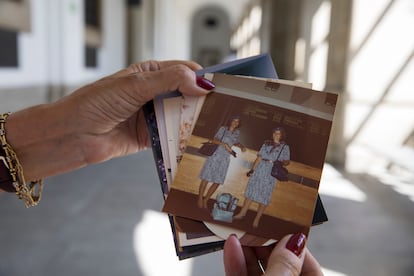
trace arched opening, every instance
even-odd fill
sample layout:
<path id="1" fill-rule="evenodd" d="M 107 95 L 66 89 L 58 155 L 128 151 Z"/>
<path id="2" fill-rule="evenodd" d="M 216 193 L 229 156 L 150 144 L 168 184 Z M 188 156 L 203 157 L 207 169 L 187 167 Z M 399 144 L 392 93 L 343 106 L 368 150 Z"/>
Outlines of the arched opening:
<path id="1" fill-rule="evenodd" d="M 230 50 L 229 44 L 230 36 L 230 29 L 228 13 L 219 7 L 213 6 L 208 6 L 201 9 L 194 13 L 192 20 L 191 44 L 192 60 L 196 61 L 205 67 L 219 63 L 229 54 Z"/>

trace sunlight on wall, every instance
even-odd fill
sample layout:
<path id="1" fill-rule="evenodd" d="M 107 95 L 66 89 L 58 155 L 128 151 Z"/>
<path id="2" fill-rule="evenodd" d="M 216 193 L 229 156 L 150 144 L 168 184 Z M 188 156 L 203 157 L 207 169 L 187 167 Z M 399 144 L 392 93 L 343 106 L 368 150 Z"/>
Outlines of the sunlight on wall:
<path id="1" fill-rule="evenodd" d="M 295 48 L 295 57 L 294 66 L 295 72 L 297 76 L 302 76 L 303 73 L 305 69 L 306 48 L 306 43 L 305 39 L 301 38 L 300 38 L 296 41 Z"/>
<path id="2" fill-rule="evenodd" d="M 391 151 L 397 150 L 401 147 L 414 128 L 414 95 L 411 91 L 414 68 L 414 38 L 412 34 L 414 1 L 400 0 L 396 1 L 386 0 L 375 1 L 375 5 L 369 0 L 353 1 L 353 10 L 347 91 L 346 122 L 344 132 L 349 144 L 347 155 L 347 168 L 353 168 L 358 163 L 360 172 L 377 163 L 376 159 L 386 157 L 380 149 Z M 368 144 L 372 152 L 362 153 Z M 364 161 L 357 158 L 364 154 Z"/>
<path id="3" fill-rule="evenodd" d="M 175 253 L 175 251 L 171 229 L 167 215 L 162 213 L 157 212 L 150 210 L 146 210 L 143 214 L 143 219 L 135 226 L 133 237 L 133 244 L 139 268 L 143 273 L 143 274 L 148 276 L 169 275 L 190 276 L 192 269 L 192 259 L 179 261 Z"/>
<path id="4" fill-rule="evenodd" d="M 309 49 L 312 53 L 309 60 L 309 74 L 308 78 L 313 84 L 313 88 L 319 90 L 324 89 L 326 81 L 326 73 L 328 53 L 328 44 L 327 37 L 329 33 L 329 26 L 331 6 L 329 1 L 324 1 L 319 7 L 313 16 L 311 25 L 310 49 Z"/>
<path id="5" fill-rule="evenodd" d="M 237 57 L 240 58 L 255 55 L 260 53 L 261 43 L 259 35 L 262 19 L 262 8 L 256 4 L 251 10 L 248 16 L 244 18 L 243 22 L 237 29 L 231 38 L 230 44 L 233 49 L 237 51 Z"/>

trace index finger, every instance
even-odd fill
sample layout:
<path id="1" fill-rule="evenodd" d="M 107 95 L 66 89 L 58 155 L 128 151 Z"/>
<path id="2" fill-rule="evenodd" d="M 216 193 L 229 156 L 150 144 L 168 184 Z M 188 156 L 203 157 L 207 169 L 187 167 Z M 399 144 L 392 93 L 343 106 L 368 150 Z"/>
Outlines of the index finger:
<path id="1" fill-rule="evenodd" d="M 164 69 L 168 67 L 181 64 L 186 66 L 190 68 L 190 69 L 194 71 L 202 69 L 202 66 L 197 63 L 193 61 L 181 60 L 169 60 L 163 61 L 151 60 L 135 63 L 109 76 L 110 77 L 121 77 L 126 76 L 132 74 L 148 71 L 156 71 Z"/>

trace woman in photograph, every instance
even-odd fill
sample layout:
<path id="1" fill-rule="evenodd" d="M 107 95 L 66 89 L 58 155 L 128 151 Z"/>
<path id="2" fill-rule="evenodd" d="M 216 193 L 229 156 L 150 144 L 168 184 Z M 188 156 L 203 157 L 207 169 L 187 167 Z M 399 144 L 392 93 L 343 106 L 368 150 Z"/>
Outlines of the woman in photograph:
<path id="1" fill-rule="evenodd" d="M 230 161 L 230 155 L 236 156 L 236 152 L 231 148 L 235 146 L 239 147 L 243 152 L 247 149 L 239 142 L 239 135 L 240 117 L 236 116 L 230 117 L 229 123 L 225 126 L 221 126 L 215 135 L 213 141 L 214 143 L 219 145 L 214 153 L 207 158 L 201 171 L 199 176 L 201 180 L 198 198 L 198 208 L 207 208 L 207 204 L 208 200 L 217 189 L 219 185 L 223 184 L 227 173 Z M 206 188 L 211 181 L 212 183 L 205 196 Z"/>
<path id="2" fill-rule="evenodd" d="M 290 149 L 285 140 L 287 136 L 283 127 L 278 127 L 273 130 L 272 135 L 273 139 L 265 141 L 258 153 L 250 171 L 246 175 L 250 178 L 245 191 L 245 200 L 242 209 L 233 219 L 242 219 L 246 214 L 250 205 L 253 201 L 258 203 L 259 205 L 257 213 L 253 222 L 253 227 L 257 227 L 265 209 L 269 205 L 271 197 L 277 181 L 277 179 L 271 175 L 272 168 L 275 161 L 281 161 L 283 166 L 287 166 L 290 162 Z"/>

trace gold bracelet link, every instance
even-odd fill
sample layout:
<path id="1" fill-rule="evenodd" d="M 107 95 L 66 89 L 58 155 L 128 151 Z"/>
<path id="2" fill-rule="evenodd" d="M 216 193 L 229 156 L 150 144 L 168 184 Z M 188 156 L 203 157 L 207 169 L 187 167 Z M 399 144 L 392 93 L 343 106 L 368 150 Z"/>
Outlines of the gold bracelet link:
<path id="1" fill-rule="evenodd" d="M 22 167 L 16 154 L 12 148 L 8 143 L 6 137 L 6 131 L 5 126 L 6 120 L 10 113 L 0 114 L 0 142 L 2 147 L 6 154 L 5 158 L 8 165 L 9 172 L 12 177 L 13 182 L 12 184 L 16 191 L 18 198 L 24 201 L 27 208 L 38 204 L 40 200 L 43 189 L 43 180 L 31 181 L 28 188 L 25 180 Z"/>

